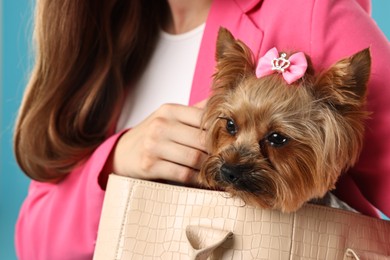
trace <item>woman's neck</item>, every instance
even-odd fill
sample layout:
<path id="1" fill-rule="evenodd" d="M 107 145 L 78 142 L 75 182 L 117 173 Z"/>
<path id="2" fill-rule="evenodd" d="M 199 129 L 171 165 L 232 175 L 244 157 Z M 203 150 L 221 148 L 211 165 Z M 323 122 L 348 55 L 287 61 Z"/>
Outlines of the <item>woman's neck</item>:
<path id="1" fill-rule="evenodd" d="M 192 0 L 194 1 L 186 0 L 168 0 L 169 10 L 170 12 L 168 16 L 167 23 L 163 26 L 163 30 L 171 34 L 181 34 L 189 31 L 197 27 L 206 21 L 207 17 L 211 4 L 211 0 Z"/>

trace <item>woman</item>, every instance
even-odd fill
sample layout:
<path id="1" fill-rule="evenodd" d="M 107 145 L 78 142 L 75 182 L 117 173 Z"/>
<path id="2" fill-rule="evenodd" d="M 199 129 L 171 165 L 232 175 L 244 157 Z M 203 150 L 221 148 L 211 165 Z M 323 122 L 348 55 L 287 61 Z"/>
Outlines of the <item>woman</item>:
<path id="1" fill-rule="evenodd" d="M 348 56 L 367 47 L 371 48 L 373 63 L 369 86 L 368 109 L 374 113 L 369 122 L 362 155 L 357 165 L 341 179 L 336 192 L 339 197 L 364 214 L 378 216 L 375 207 L 390 215 L 389 199 L 390 173 L 390 104 L 390 73 L 390 45 L 368 14 L 370 5 L 368 0 L 295 0 L 252 0 L 152 1 L 102 1 L 98 4 L 94 1 L 78 1 L 38 0 L 35 33 L 37 44 L 37 58 L 34 70 L 21 107 L 15 133 L 15 149 L 18 161 L 25 173 L 33 179 L 17 223 L 16 238 L 17 253 L 20 259 L 91 259 L 93 252 L 108 173 L 147 179 L 163 179 L 182 183 L 191 184 L 206 154 L 199 128 L 203 102 L 207 98 L 215 63 L 214 58 L 216 36 L 220 26 L 228 28 L 234 36 L 245 42 L 258 58 L 272 47 L 304 51 L 310 55 L 316 69 L 327 67 L 340 58 Z M 184 92 L 177 96 L 173 95 L 180 91 Z"/>

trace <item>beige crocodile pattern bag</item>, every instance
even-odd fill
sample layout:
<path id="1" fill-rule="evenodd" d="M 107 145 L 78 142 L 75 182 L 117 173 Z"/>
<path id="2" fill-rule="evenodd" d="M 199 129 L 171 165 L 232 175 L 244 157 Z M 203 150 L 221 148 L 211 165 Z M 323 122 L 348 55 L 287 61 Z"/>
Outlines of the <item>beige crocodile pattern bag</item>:
<path id="1" fill-rule="evenodd" d="M 364 216 L 350 212 L 313 205 L 307 205 L 295 213 L 288 214 L 247 206 L 239 199 L 229 197 L 226 193 L 189 188 L 139 180 L 119 176 L 111 174 L 109 179 L 102 212 L 94 258 L 95 260 L 126 259 L 284 259 L 390 259 L 390 222 Z"/>

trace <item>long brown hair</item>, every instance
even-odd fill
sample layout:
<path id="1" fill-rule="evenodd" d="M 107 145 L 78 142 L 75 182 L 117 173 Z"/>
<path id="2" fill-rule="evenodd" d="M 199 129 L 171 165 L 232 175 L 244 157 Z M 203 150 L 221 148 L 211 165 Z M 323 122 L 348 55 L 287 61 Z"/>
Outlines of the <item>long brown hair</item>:
<path id="1" fill-rule="evenodd" d="M 38 0 L 36 6 L 34 36 L 36 47 L 36 61 L 20 109 L 14 136 L 14 147 L 18 164 L 28 176 L 36 180 L 45 181 L 56 179 L 66 174 L 92 152 L 110 133 L 119 113 L 126 87 L 131 85 L 144 68 L 154 47 L 160 24 L 163 23 L 168 10 L 165 1 L 130 0 L 109 0 L 105 1 L 87 0 Z"/>

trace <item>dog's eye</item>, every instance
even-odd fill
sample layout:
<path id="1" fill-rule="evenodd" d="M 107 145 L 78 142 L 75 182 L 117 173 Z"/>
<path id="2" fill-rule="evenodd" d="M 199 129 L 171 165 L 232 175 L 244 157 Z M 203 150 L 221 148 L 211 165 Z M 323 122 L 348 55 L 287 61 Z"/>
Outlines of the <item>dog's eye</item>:
<path id="1" fill-rule="evenodd" d="M 279 133 L 275 132 L 274 132 L 269 135 L 268 134 L 267 140 L 271 146 L 276 147 L 280 147 L 284 145 L 288 142 L 288 138 Z"/>
<path id="2" fill-rule="evenodd" d="M 227 119 L 226 125 L 226 129 L 229 134 L 233 136 L 237 133 L 237 128 L 234 121 L 230 119 Z"/>

